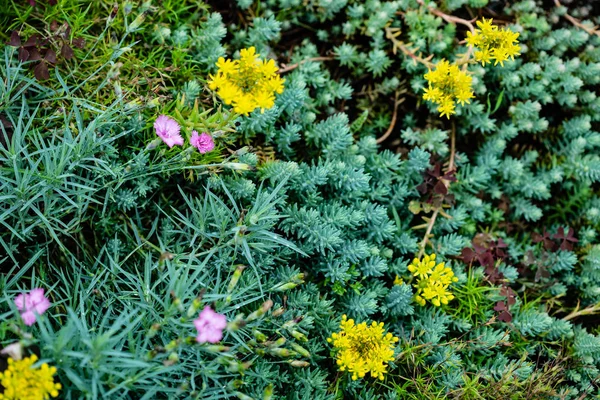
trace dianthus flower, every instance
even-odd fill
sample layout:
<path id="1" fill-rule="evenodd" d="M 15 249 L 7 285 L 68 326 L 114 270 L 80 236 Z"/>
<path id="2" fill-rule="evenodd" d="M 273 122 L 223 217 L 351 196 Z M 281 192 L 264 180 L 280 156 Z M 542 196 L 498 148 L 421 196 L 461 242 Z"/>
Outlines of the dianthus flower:
<path id="1" fill-rule="evenodd" d="M 223 330 L 227 325 L 226 316 L 215 312 L 207 305 L 200 313 L 198 318 L 193 321 L 198 333 L 196 338 L 197 342 L 202 343 L 208 342 L 211 343 L 217 343 L 223 338 Z"/>
<path id="2" fill-rule="evenodd" d="M 165 115 L 160 115 L 156 120 L 154 124 L 155 132 L 162 140 L 166 144 L 171 148 L 175 145 L 183 145 L 184 141 L 182 136 L 180 134 L 180 125 L 176 121 L 169 117 Z"/>
<path id="3" fill-rule="evenodd" d="M 43 314 L 51 305 L 49 299 L 45 297 L 45 291 L 41 288 L 34 288 L 29 293 L 21 294 L 15 297 L 14 301 L 17 308 L 20 311 L 22 319 L 27 326 L 32 326 L 35 322 L 37 317 Z"/>
<path id="4" fill-rule="evenodd" d="M 19 360 L 8 359 L 8 368 L 0 373 L 0 386 L 4 389 L 0 396 L 0 400 L 46 400 L 51 397 L 56 398 L 63 385 L 54 382 L 53 376 L 57 371 L 56 367 L 51 367 L 45 363 L 38 368 L 32 368 L 33 364 L 39 360 L 35 354 L 29 357 Z"/>
<path id="5" fill-rule="evenodd" d="M 240 50 L 240 60 L 226 60 L 221 57 L 216 64 L 219 69 L 214 76 L 210 75 L 208 84 L 211 90 L 215 90 L 219 97 L 228 105 L 232 105 L 236 113 L 247 115 L 255 109 L 260 108 L 262 113 L 266 109 L 273 107 L 276 93 L 282 94 L 284 88 L 283 84 L 285 80 L 277 74 L 278 69 L 273 60 L 261 60 L 253 47 Z"/>
<path id="6" fill-rule="evenodd" d="M 428 82 L 428 87 L 424 89 L 425 93 L 423 97 L 424 100 L 439 104 L 438 109 L 442 116 L 446 115 L 448 117 L 455 113 L 455 101 L 463 105 L 470 102 L 469 99 L 475 97 L 471 87 L 472 77 L 465 72 L 460 70 L 458 66 L 454 64 L 450 64 L 447 60 L 441 60 L 436 66 L 434 70 L 431 70 L 423 76 Z"/>
<path id="7" fill-rule="evenodd" d="M 340 323 L 340 332 L 332 334 L 326 341 L 332 344 L 337 353 L 336 356 L 336 362 L 339 367 L 340 371 L 347 371 L 352 373 L 352 380 L 362 378 L 368 373 L 375 378 L 384 379 L 388 362 L 393 361 L 395 344 L 399 340 L 390 333 L 384 334 L 383 323 L 372 322 L 370 326 L 365 322 L 355 325 L 354 320 L 349 319 L 344 314 Z"/>
<path id="8" fill-rule="evenodd" d="M 203 154 L 213 150 L 215 146 L 212 136 L 206 133 L 203 133 L 199 135 L 197 131 L 193 130 L 192 135 L 190 139 L 190 144 L 198 149 L 199 152 Z"/>
<path id="9" fill-rule="evenodd" d="M 417 282 L 414 286 L 417 290 L 415 297 L 415 301 L 423 307 L 427 301 L 436 306 L 440 306 L 442 304 L 446 304 L 455 297 L 448 289 L 451 283 L 459 281 L 454 275 L 453 271 L 443 263 L 435 264 L 436 254 L 427 255 L 421 260 L 415 258 L 408 269 L 417 278 Z"/>
<path id="10" fill-rule="evenodd" d="M 484 66 L 494 60 L 494 65 L 500 63 L 503 67 L 503 62 L 509 59 L 513 59 L 520 54 L 520 47 L 517 40 L 519 33 L 505 28 L 501 29 L 497 26 L 492 24 L 492 19 L 487 20 L 483 17 L 482 21 L 477 21 L 478 30 L 477 28 L 473 34 L 471 31 L 467 32 L 466 43 L 477 49 L 474 53 L 475 60 Z"/>

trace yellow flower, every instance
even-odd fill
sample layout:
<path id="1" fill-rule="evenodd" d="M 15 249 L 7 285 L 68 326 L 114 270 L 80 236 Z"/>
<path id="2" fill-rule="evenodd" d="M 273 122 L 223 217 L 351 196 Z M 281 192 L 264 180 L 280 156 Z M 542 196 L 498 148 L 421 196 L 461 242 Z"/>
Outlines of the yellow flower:
<path id="1" fill-rule="evenodd" d="M 326 340 L 333 345 L 336 353 L 336 362 L 340 371 L 347 371 L 352 373 L 352 380 L 362 378 L 368 373 L 375 378 L 384 379 L 388 362 L 393 361 L 395 344 L 399 340 L 390 333 L 384 334 L 383 323 L 372 322 L 370 326 L 365 322 L 355 325 L 354 320 L 348 319 L 344 314 L 340 323 L 340 332 L 334 334 Z"/>
<path id="2" fill-rule="evenodd" d="M 3 389 L 3 393 L 0 393 L 0 400 L 45 400 L 57 397 L 62 387 L 60 383 L 55 383 L 53 377 L 57 371 L 55 367 L 51 367 L 44 363 L 38 368 L 32 368 L 32 366 L 38 359 L 36 355 L 31 355 L 30 357 L 15 361 L 11 358 L 8 359 L 8 368 L 0 373 L 0 385 Z"/>
<path id="3" fill-rule="evenodd" d="M 465 40 L 468 45 L 477 49 L 474 53 L 475 60 L 484 66 L 494 60 L 494 65 L 500 63 L 503 67 L 503 62 L 509 59 L 514 59 L 514 57 L 520 55 L 520 47 L 517 39 L 520 34 L 505 28 L 501 29 L 497 26 L 492 24 L 492 19 L 486 20 L 484 17 L 483 20 L 477 22 L 478 29 L 473 33 L 469 31 Z"/>
<path id="4" fill-rule="evenodd" d="M 428 82 L 428 87 L 424 89 L 423 99 L 438 104 L 438 110 L 441 116 L 449 116 L 455 113 L 455 103 L 457 102 L 463 105 L 469 101 L 474 95 L 471 87 L 472 77 L 465 72 L 460 70 L 457 65 L 451 64 L 446 60 L 441 60 L 436 66 L 434 70 L 431 70 L 423 76 Z"/>
<path id="5" fill-rule="evenodd" d="M 240 50 L 240 60 L 226 60 L 220 57 L 216 64 L 218 71 L 214 76 L 210 74 L 208 85 L 210 89 L 215 91 L 225 104 L 232 105 L 235 113 L 247 115 L 259 107 L 261 112 L 274 106 L 275 99 L 275 93 L 282 94 L 285 80 L 277 74 L 278 69 L 273 60 L 261 60 L 254 47 L 249 48 Z"/>
<path id="6" fill-rule="evenodd" d="M 443 263 L 435 264 L 435 260 L 436 254 L 427 255 L 421 260 L 415 259 L 407 269 L 418 279 L 414 286 L 417 290 L 414 298 L 415 302 L 424 307 L 427 301 L 436 306 L 441 306 L 441 304 L 446 304 L 454 298 L 453 294 L 448 289 L 451 283 L 459 281 L 454 275 L 453 271 Z"/>
<path id="7" fill-rule="evenodd" d="M 395 285 L 402 285 L 404 282 L 402 278 L 397 275 L 396 276 L 393 283 Z"/>
<path id="8" fill-rule="evenodd" d="M 431 256 L 427 255 L 421 260 L 416 258 L 412 261 L 411 265 L 408 266 L 408 270 L 413 273 L 414 276 L 421 278 L 426 278 L 430 274 L 432 269 L 435 265 L 435 259 L 436 255 L 432 254 Z"/>

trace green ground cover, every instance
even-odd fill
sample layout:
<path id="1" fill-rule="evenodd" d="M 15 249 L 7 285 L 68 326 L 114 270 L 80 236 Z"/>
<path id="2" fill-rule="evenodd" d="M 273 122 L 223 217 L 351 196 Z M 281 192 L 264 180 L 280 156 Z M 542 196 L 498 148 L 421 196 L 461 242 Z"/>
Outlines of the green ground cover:
<path id="1" fill-rule="evenodd" d="M 600 398 L 600 100 L 600 4 L 586 1 L 416 0 L 141 0 L 7 0 L 0 10 L 0 346 L 0 399 L 579 399 Z"/>

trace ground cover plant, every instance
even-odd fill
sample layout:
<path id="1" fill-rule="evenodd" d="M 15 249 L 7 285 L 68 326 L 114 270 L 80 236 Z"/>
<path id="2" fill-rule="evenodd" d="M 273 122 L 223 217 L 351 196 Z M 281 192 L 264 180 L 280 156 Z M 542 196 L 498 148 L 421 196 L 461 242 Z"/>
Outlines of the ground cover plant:
<path id="1" fill-rule="evenodd" d="M 0 399 L 600 399 L 600 97 L 600 4 L 585 1 L 415 0 L 148 0 L 144 1 L 8 0 L 0 11 L 0 381 Z"/>

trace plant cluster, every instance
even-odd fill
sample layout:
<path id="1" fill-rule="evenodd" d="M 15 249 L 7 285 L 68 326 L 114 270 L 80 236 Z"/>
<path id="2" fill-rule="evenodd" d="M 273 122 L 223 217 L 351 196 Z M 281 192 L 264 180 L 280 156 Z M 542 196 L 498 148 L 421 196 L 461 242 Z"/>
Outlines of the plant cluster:
<path id="1" fill-rule="evenodd" d="M 27 0 L 13 0 L 0 12 L 3 46 L 0 56 L 0 398 L 247 399 L 580 399 L 597 397 L 600 384 L 600 187 L 600 96 L 600 13 L 595 5 L 523 0 L 507 3 L 479 0 L 280 0 L 99 2 L 60 0 L 32 5 Z"/>

